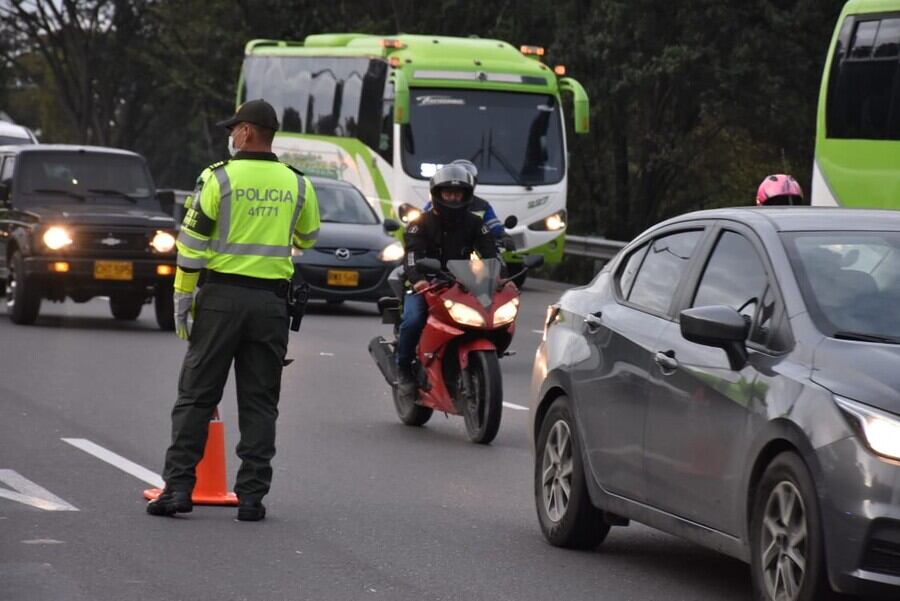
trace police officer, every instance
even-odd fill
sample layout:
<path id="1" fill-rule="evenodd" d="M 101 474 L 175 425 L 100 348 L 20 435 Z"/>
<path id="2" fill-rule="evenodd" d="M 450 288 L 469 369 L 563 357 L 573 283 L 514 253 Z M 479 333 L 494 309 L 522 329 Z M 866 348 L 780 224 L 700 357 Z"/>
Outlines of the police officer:
<path id="1" fill-rule="evenodd" d="M 234 155 L 229 161 L 214 165 L 201 176 L 202 189 L 187 211 L 177 241 L 178 253 L 174 295 L 176 334 L 190 342 L 179 379 L 178 398 L 172 412 L 172 442 L 166 454 L 163 478 L 166 484 L 163 493 L 146 507 L 149 514 L 163 516 L 192 511 L 191 493 L 196 481 L 195 468 L 203 454 L 210 420 L 220 399 L 233 360 L 235 367 L 240 436 L 237 452 L 242 462 L 235 482 L 239 521 L 257 521 L 266 517 L 262 499 L 270 488 L 282 365 L 288 342 L 288 296 L 292 274 L 291 247 L 309 248 L 314 244 L 319 228 L 318 202 L 311 183 L 300 172 L 280 162 L 271 151 L 272 140 L 279 125 L 274 108 L 263 100 L 252 100 L 240 106 L 234 116 L 218 124 L 229 129 L 229 147 Z M 206 279 L 195 300 L 193 295 L 200 269 L 206 269 Z"/>
<path id="2" fill-rule="evenodd" d="M 468 259 L 474 250 L 483 258 L 493 258 L 497 256 L 497 249 L 489 229 L 482 218 L 470 210 L 475 184 L 472 174 L 462 165 L 452 164 L 440 168 L 430 180 L 430 190 L 432 207 L 408 227 L 405 237 L 406 247 L 405 269 L 407 278 L 414 289 L 405 297 L 402 319 L 398 334 L 397 351 L 398 373 L 398 394 L 406 401 L 414 400 L 416 387 L 411 368 L 419 338 L 427 321 L 427 306 L 420 292 L 429 285 L 424 275 L 418 270 L 416 263 L 419 259 L 432 258 L 440 260 L 444 268 L 449 260 Z"/>

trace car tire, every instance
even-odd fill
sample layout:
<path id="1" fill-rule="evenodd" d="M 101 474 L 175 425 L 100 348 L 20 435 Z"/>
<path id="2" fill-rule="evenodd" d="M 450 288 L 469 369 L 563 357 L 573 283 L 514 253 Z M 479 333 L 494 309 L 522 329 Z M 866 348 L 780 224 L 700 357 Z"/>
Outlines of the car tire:
<path id="1" fill-rule="evenodd" d="M 534 494 L 540 526 L 544 536 L 552 546 L 574 549 L 594 549 L 604 541 L 610 529 L 609 523 L 605 520 L 603 511 L 593 505 L 589 496 L 582 458 L 581 446 L 568 397 L 562 396 L 555 400 L 544 419 L 537 439 L 534 474 Z M 569 489 L 569 495 L 565 494 L 566 485 Z"/>
<path id="2" fill-rule="evenodd" d="M 827 578 L 820 509 L 814 483 L 802 459 L 795 452 L 784 452 L 776 457 L 768 466 L 759 483 L 754 497 L 750 522 L 751 563 L 754 597 L 757 601 L 822 601 L 835 598 Z"/>
<path id="3" fill-rule="evenodd" d="M 171 286 L 158 286 L 154 295 L 154 307 L 156 319 L 159 329 L 163 331 L 174 331 L 175 327 L 173 289 Z"/>
<path id="4" fill-rule="evenodd" d="M 115 319 L 125 321 L 131 321 L 135 320 L 139 317 L 143 307 L 144 301 L 143 296 L 132 293 L 123 293 L 110 296 L 109 304 L 112 315 Z"/>
<path id="5" fill-rule="evenodd" d="M 37 284 L 34 280 L 26 277 L 24 259 L 20 251 L 15 250 L 9 262 L 9 270 L 5 288 L 7 311 L 11 321 L 16 324 L 23 325 L 33 324 L 39 314 L 42 297 Z"/>

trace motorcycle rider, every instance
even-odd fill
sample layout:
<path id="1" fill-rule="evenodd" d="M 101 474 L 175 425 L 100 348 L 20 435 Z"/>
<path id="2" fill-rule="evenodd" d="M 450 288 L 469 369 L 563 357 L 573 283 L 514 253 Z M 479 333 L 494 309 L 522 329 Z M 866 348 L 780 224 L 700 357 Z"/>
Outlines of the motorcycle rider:
<path id="1" fill-rule="evenodd" d="M 427 320 L 427 306 L 422 291 L 429 286 L 429 282 L 416 266 L 416 261 L 425 258 L 438 259 L 444 268 L 448 260 L 468 260 L 474 250 L 483 259 L 497 257 L 497 250 L 494 240 L 483 218 L 472 212 L 470 208 L 474 193 L 475 182 L 470 172 L 460 164 L 451 164 L 440 168 L 430 180 L 430 192 L 432 207 L 407 228 L 405 238 L 406 247 L 405 274 L 413 289 L 405 297 L 403 313 L 397 341 L 398 393 L 403 399 L 414 400 L 416 385 L 412 370 L 412 364 L 419 338 Z"/>
<path id="2" fill-rule="evenodd" d="M 482 217 L 484 222 L 494 237 L 498 246 L 507 251 L 515 251 L 515 244 L 511 236 L 507 233 L 503 223 L 498 218 L 492 206 L 485 199 L 473 194 L 472 200 L 469 210 L 473 213 Z M 459 165 L 466 169 L 472 176 L 474 184 L 477 186 L 478 174 L 478 169 L 472 162 L 466 159 L 456 159 L 449 164 L 454 165 Z M 423 208 L 423 212 L 427 212 L 431 209 L 432 203 L 430 199 Z"/>
<path id="3" fill-rule="evenodd" d="M 799 184 L 792 176 L 784 174 L 774 174 L 766 177 L 761 183 L 757 191 L 756 202 L 756 206 L 771 206 L 800 205 L 804 204 L 802 189 Z"/>

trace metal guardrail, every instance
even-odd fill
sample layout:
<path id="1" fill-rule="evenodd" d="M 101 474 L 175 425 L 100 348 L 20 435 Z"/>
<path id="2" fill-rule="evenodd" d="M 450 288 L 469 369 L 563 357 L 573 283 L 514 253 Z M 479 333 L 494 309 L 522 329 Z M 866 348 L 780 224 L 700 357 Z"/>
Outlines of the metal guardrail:
<path id="1" fill-rule="evenodd" d="M 611 240 L 604 238 L 571 235 L 567 235 L 565 239 L 565 254 L 592 258 L 607 261 L 613 258 L 628 242 Z"/>

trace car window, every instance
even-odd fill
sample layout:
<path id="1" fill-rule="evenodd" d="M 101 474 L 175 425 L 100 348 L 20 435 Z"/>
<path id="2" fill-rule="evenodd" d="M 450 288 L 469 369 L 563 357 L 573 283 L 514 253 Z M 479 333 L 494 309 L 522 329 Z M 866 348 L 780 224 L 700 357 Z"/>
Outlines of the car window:
<path id="1" fill-rule="evenodd" d="M 378 218 L 363 195 L 354 188 L 344 186 L 326 185 L 315 185 L 316 194 L 318 201 L 321 222 L 327 222 L 353 224 L 365 224 L 369 225 L 378 223 Z"/>
<path id="2" fill-rule="evenodd" d="M 626 299 L 629 294 L 636 275 L 640 267 L 649 245 L 645 244 L 632 252 L 622 263 L 617 277 L 619 293 Z"/>
<path id="3" fill-rule="evenodd" d="M 653 241 L 637 274 L 627 299 L 632 303 L 655 312 L 667 313 L 677 288 L 690 260 L 691 256 L 702 236 L 704 230 L 692 230 L 665 235 Z"/>
<path id="4" fill-rule="evenodd" d="M 0 168 L 0 183 L 4 183 L 11 184 L 12 180 L 15 161 L 15 157 L 7 157 L 3 164 Z"/>
<path id="5" fill-rule="evenodd" d="M 717 242 L 701 277 L 692 306 L 697 307 L 716 305 L 724 305 L 734 308 L 749 320 L 753 319 L 767 285 L 767 277 L 764 265 L 753 246 L 744 236 L 730 231 L 724 231 Z"/>

